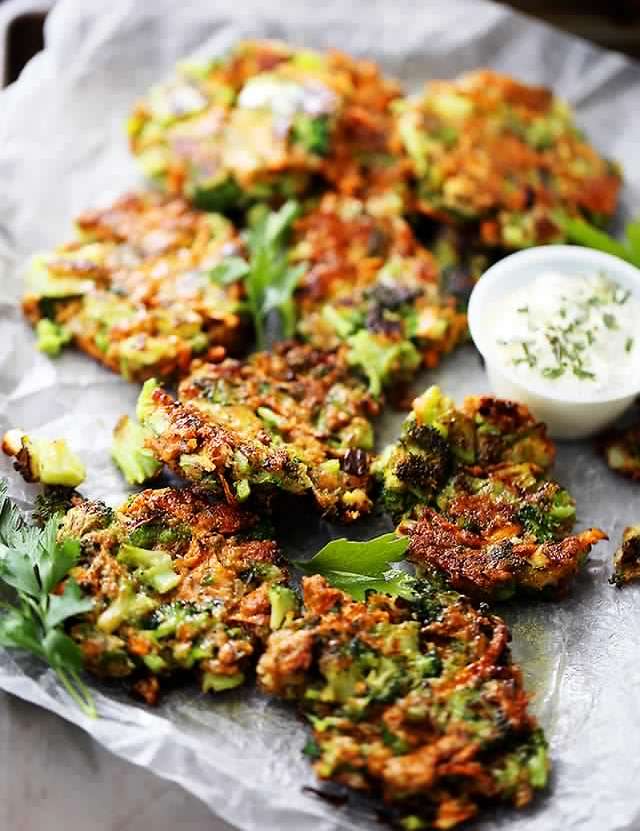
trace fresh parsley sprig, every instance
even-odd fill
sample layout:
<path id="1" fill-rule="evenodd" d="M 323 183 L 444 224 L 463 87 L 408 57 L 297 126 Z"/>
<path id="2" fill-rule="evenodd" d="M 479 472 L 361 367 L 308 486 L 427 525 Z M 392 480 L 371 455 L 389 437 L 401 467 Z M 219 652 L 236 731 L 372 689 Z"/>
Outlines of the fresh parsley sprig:
<path id="1" fill-rule="evenodd" d="M 408 545 L 408 539 L 391 532 L 366 541 L 352 541 L 342 538 L 330 542 L 308 561 L 295 561 L 295 565 L 308 575 L 320 574 L 333 586 L 350 594 L 354 599 L 365 601 L 367 592 L 372 591 L 402 597 L 408 600 L 415 599 L 414 580 L 411 575 L 399 569 L 392 567 L 392 563 L 402 560 Z"/>
<path id="2" fill-rule="evenodd" d="M 78 646 L 64 631 L 62 625 L 69 618 L 90 610 L 92 606 L 92 600 L 83 596 L 79 586 L 68 574 L 80 556 L 80 543 L 74 539 L 57 542 L 58 516 L 52 517 L 42 529 L 28 526 L 20 513 L 7 496 L 7 485 L 3 480 L 0 484 L 0 581 L 15 591 L 15 600 L 11 602 L 0 601 L 0 646 L 26 650 L 49 663 L 70 695 L 87 716 L 96 718 L 95 703 L 80 674 L 83 667 L 82 654 Z M 53 592 L 65 580 L 62 594 Z"/>
<path id="3" fill-rule="evenodd" d="M 298 203 L 294 200 L 289 200 L 277 211 L 269 212 L 258 220 L 248 233 L 248 245 L 250 253 L 250 268 L 245 280 L 249 306 L 254 321 L 258 348 L 264 348 L 266 344 L 265 333 L 267 319 L 270 313 L 276 310 L 279 314 L 283 337 L 292 337 L 295 329 L 295 306 L 293 300 L 293 294 L 305 269 L 305 265 L 292 266 L 288 258 L 287 241 L 290 229 L 299 212 Z"/>
<path id="4" fill-rule="evenodd" d="M 246 307 L 253 319 L 258 349 L 265 349 L 267 320 L 272 312 L 278 312 L 283 337 L 290 337 L 294 334 L 296 317 L 293 294 L 305 269 L 305 265 L 292 266 L 289 261 L 287 245 L 290 229 L 299 212 L 298 202 L 290 200 L 277 211 L 254 212 L 252 224 L 246 233 L 246 238 L 249 255 L 248 262 L 239 256 L 228 257 L 210 271 L 210 279 L 223 286 L 243 279 L 247 297 Z"/>
<path id="5" fill-rule="evenodd" d="M 625 228 L 625 238 L 621 241 L 615 238 L 581 218 L 570 218 L 564 224 L 565 231 L 570 242 L 603 251 L 617 256 L 640 268 L 640 218 L 629 222 Z"/>

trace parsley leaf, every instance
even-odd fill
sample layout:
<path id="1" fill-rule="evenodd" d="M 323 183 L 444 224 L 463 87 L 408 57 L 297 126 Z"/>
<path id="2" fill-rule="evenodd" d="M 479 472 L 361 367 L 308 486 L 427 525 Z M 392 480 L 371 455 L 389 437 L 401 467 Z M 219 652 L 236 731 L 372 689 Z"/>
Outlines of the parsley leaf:
<path id="1" fill-rule="evenodd" d="M 209 278 L 215 283 L 225 286 L 244 278 L 248 274 L 250 267 L 248 263 L 243 258 L 236 256 L 230 256 L 218 264 L 209 271 Z"/>
<path id="2" fill-rule="evenodd" d="M 333 586 L 350 594 L 357 600 L 365 600 L 367 592 L 374 591 L 411 599 L 415 596 L 413 588 L 414 580 L 412 576 L 398 569 L 391 568 L 391 564 L 403 559 L 408 543 L 408 539 L 391 532 L 367 541 L 350 541 L 344 538 L 331 541 L 308 561 L 295 561 L 295 565 L 308 575 L 320 574 Z"/>
<path id="3" fill-rule="evenodd" d="M 265 331 L 267 318 L 271 312 L 275 311 L 279 314 L 283 337 L 292 337 L 295 329 L 295 306 L 293 300 L 293 293 L 305 269 L 305 265 L 290 266 L 286 244 L 291 225 L 298 214 L 299 208 L 296 200 L 289 200 L 277 211 L 273 211 L 262 214 L 248 233 L 247 243 L 250 253 L 249 269 L 245 281 L 249 310 L 253 318 L 258 348 L 263 349 L 266 344 Z"/>
<path id="4" fill-rule="evenodd" d="M 8 498 L 6 481 L 0 481 L 0 582 L 14 589 L 17 595 L 13 603 L 0 602 L 0 646 L 23 649 L 47 661 L 57 674 L 67 691 L 87 716 L 96 717 L 96 711 L 92 696 L 80 676 L 83 666 L 81 649 L 61 628 L 66 619 L 90 610 L 94 604 L 91 599 L 83 595 L 79 586 L 68 574 L 80 556 L 80 543 L 75 540 L 57 541 L 59 516 L 52 517 L 42 529 L 27 526 L 19 512 Z M 64 581 L 63 593 L 52 593 Z"/>

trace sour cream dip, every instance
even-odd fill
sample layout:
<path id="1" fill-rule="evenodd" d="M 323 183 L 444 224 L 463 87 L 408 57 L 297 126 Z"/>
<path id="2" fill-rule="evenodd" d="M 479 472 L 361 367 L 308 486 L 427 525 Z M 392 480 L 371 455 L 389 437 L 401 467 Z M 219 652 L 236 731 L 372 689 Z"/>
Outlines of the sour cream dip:
<path id="1" fill-rule="evenodd" d="M 495 335 L 498 359 L 527 385 L 571 400 L 586 400 L 614 395 L 631 382 L 633 373 L 640 373 L 640 303 L 630 291 L 601 272 L 573 276 L 558 270 L 546 270 L 526 286 L 517 288 L 496 304 L 491 325 Z"/>
<path id="2" fill-rule="evenodd" d="M 603 429 L 622 414 L 640 392 L 640 270 L 615 256 L 579 246 L 550 245 L 532 248 L 509 255 L 488 269 L 473 290 L 468 309 L 469 328 L 474 342 L 484 359 L 489 382 L 495 395 L 525 403 L 539 419 L 546 422 L 553 437 L 574 439 L 586 437 Z"/>

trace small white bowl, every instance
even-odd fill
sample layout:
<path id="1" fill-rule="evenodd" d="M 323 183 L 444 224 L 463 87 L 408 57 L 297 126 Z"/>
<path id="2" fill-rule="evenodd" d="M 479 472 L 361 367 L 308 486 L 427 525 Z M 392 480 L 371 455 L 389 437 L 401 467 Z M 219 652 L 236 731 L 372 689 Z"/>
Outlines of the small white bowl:
<path id="1" fill-rule="evenodd" d="M 468 310 L 468 322 L 472 339 L 484 359 L 488 376 L 494 392 L 497 396 L 516 400 L 528 405 L 536 417 L 547 424 L 551 436 L 562 439 L 579 439 L 598 433 L 622 414 L 629 406 L 640 391 L 640 376 L 633 377 L 612 396 L 597 394 L 591 399 L 578 399 L 563 396 L 560 388 L 555 395 L 543 386 L 525 383 L 503 359 L 497 347 L 496 334 L 487 323 L 487 312 L 506 295 L 528 284 L 545 271 L 558 271 L 569 276 L 602 273 L 628 290 L 640 302 L 640 270 L 616 256 L 585 247 L 564 245 L 550 245 L 531 248 L 507 256 L 487 270 L 476 285 L 471 295 Z"/>

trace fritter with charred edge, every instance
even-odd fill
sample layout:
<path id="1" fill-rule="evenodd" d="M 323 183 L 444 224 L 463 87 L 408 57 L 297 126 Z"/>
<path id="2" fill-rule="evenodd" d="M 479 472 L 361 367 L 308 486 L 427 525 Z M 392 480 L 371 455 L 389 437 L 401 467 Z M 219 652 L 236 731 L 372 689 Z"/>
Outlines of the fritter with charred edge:
<path id="1" fill-rule="evenodd" d="M 421 95 L 396 105 L 398 140 L 412 160 L 417 184 L 417 206 L 420 211 L 447 222 L 478 225 L 484 244 L 512 249 L 564 240 L 563 220 L 577 215 L 597 223 L 614 215 L 622 176 L 616 166 L 601 157 L 587 142 L 576 127 L 570 109 L 545 88 L 529 86 L 489 70 L 479 70 L 452 81 L 431 81 Z"/>
<path id="2" fill-rule="evenodd" d="M 525 406 L 517 403 L 485 396 L 467 398 L 461 409 L 457 409 L 452 399 L 444 396 L 439 388 L 434 386 L 414 400 L 411 412 L 404 422 L 398 442 L 385 448 L 374 464 L 374 472 L 382 485 L 382 501 L 386 509 L 396 520 L 411 513 L 415 507 L 433 503 L 451 475 L 461 468 L 480 470 L 498 464 L 517 465 L 522 463 L 534 465 L 542 475 L 554 463 L 555 447 L 547 436 L 545 425 L 536 421 Z"/>
<path id="3" fill-rule="evenodd" d="M 640 423 L 636 423 L 626 428 L 610 432 L 601 441 L 600 445 L 608 465 L 613 471 L 636 481 L 640 481 Z"/>
<path id="4" fill-rule="evenodd" d="M 468 531 L 460 523 L 460 518 L 450 519 L 430 508 L 426 508 L 416 523 L 409 527 L 410 541 L 407 557 L 427 574 L 442 575 L 452 587 L 476 597 L 498 600 L 509 599 L 515 592 L 542 593 L 550 597 L 560 597 L 566 594 L 569 585 L 594 544 L 607 537 L 600 529 L 589 529 L 574 535 L 542 542 L 529 532 L 525 524 L 508 524 L 501 529 L 499 516 L 493 517 L 491 522 L 497 527 L 493 534 Z M 496 505 L 494 511 L 499 512 L 501 505 Z M 527 510 L 526 501 L 520 510 Z"/>
<path id="5" fill-rule="evenodd" d="M 256 353 L 244 362 L 226 360 L 218 364 L 195 364 L 193 373 L 180 384 L 179 404 L 160 390 L 154 390 L 143 424 L 154 433 L 147 445 L 157 457 L 185 478 L 218 488 L 232 501 L 244 501 L 252 491 L 267 493 L 280 489 L 295 494 L 312 493 L 322 512 L 347 522 L 370 510 L 370 454 L 374 442 L 371 420 L 380 407 L 348 369 L 342 352 L 327 353 L 292 343 L 283 343 L 268 352 Z"/>
<path id="6" fill-rule="evenodd" d="M 203 691 L 224 691 L 242 683 L 270 629 L 270 588 L 283 584 L 287 573 L 278 563 L 278 548 L 274 542 L 260 538 L 256 517 L 223 503 L 215 504 L 187 490 L 163 489 L 141 491 L 115 512 L 96 502 L 83 502 L 67 512 L 58 535 L 81 541 L 81 559 L 71 574 L 94 601 L 94 609 L 73 626 L 70 633 L 81 647 L 87 668 L 101 677 L 130 679 L 135 692 L 154 704 L 163 681 L 180 673 L 197 672 Z"/>
<path id="7" fill-rule="evenodd" d="M 304 610 L 271 635 L 257 668 L 261 687 L 268 693 L 297 702 L 313 728 L 313 741 L 306 746 L 318 777 L 383 796 L 398 826 L 407 829 L 450 828 L 476 815 L 483 803 L 500 800 L 522 808 L 547 781 L 548 762 L 544 736 L 528 710 L 520 669 L 511 663 L 507 625 L 499 618 L 476 609 L 461 595 L 422 584 L 418 602 L 410 603 L 379 594 L 370 595 L 365 603 L 355 601 L 317 576 L 303 580 Z"/>
<path id="8" fill-rule="evenodd" d="M 321 176 L 348 193 L 360 190 L 372 167 L 382 179 L 381 187 L 390 185 L 389 167 L 399 167 L 400 174 L 390 178 L 402 182 L 402 163 L 394 166 L 390 148 L 393 120 L 390 104 L 401 95 L 397 84 L 384 78 L 374 64 L 332 50 L 326 54 L 294 48 L 277 41 L 241 41 L 224 58 L 201 62 L 191 61 L 178 64 L 174 78 L 151 89 L 147 97 L 138 104 L 128 122 L 130 146 L 144 172 L 169 192 L 182 193 L 199 206 L 222 211 L 243 207 L 251 202 L 282 199 L 308 191 L 314 177 Z"/>
<path id="9" fill-rule="evenodd" d="M 593 544 L 607 537 L 596 528 L 569 537 L 575 521 L 575 503 L 568 492 L 546 477 L 556 454 L 543 424 L 537 422 L 523 405 L 488 397 L 467 398 L 460 410 L 436 388 L 431 388 L 414 401 L 413 410 L 405 421 L 399 441 L 385 450 L 373 466 L 382 487 L 382 504 L 400 524 L 398 530 L 411 536 L 408 557 L 428 574 L 444 576 L 454 588 L 475 596 L 505 599 L 517 591 L 538 592 L 559 595 L 565 592 Z"/>
<path id="10" fill-rule="evenodd" d="M 86 212 L 77 219 L 77 239 L 34 258 L 27 280 L 27 292 L 22 303 L 25 314 L 36 327 L 39 348 L 55 356 L 69 340 L 103 364 L 133 381 L 184 373 L 194 355 L 218 354 L 222 347 L 233 350 L 239 346 L 244 327 L 239 311 L 244 289 L 238 282 L 223 286 L 210 279 L 209 272 L 226 257 L 242 251 L 242 243 L 230 223 L 223 217 L 194 210 L 182 199 L 165 197 L 151 192 L 126 195 L 104 210 Z"/>
<path id="11" fill-rule="evenodd" d="M 292 258 L 303 262 L 308 266 L 298 290 L 299 332 L 310 344 L 323 349 L 333 349 L 345 340 L 349 345 L 349 359 L 368 375 L 373 392 L 379 394 L 382 385 L 399 381 L 411 376 L 421 361 L 432 367 L 466 336 L 466 318 L 456 307 L 455 300 L 441 291 L 437 262 L 430 252 L 418 244 L 408 223 L 398 215 L 380 214 L 384 206 L 377 204 L 371 207 L 361 200 L 340 198 L 335 192 L 324 196 L 317 207 L 309 211 L 296 222 Z"/>
<path id="12" fill-rule="evenodd" d="M 616 551 L 613 558 L 614 572 L 610 580 L 611 583 L 620 586 L 640 578 L 640 526 L 633 526 L 625 528 L 620 546 Z"/>

